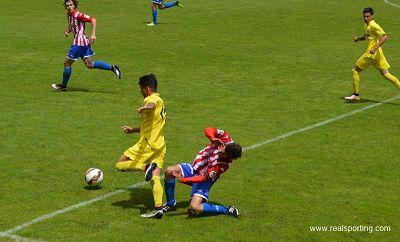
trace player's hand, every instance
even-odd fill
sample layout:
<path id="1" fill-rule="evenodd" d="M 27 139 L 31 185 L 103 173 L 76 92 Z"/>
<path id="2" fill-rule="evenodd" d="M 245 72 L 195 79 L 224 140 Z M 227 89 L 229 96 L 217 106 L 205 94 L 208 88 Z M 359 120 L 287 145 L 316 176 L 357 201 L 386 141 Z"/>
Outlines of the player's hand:
<path id="1" fill-rule="evenodd" d="M 181 182 L 182 176 L 181 172 L 174 171 L 172 174 L 179 182 Z"/>
<path id="2" fill-rule="evenodd" d="M 68 29 L 65 29 L 65 36 L 68 37 L 70 33 Z"/>
<path id="3" fill-rule="evenodd" d="M 139 113 L 142 113 L 144 111 L 143 107 L 141 107 L 135 110 Z"/>
<path id="4" fill-rule="evenodd" d="M 216 146 L 222 146 L 220 145 L 224 146 L 224 144 L 221 139 L 215 138 L 214 138 L 211 143 L 211 145 Z"/>
<path id="5" fill-rule="evenodd" d="M 93 32 L 90 37 L 90 43 L 93 44 L 94 44 L 96 40 L 96 36 Z"/>
<path id="6" fill-rule="evenodd" d="M 374 54 L 376 51 L 376 49 L 374 48 L 369 51 L 370 54 Z"/>
<path id="7" fill-rule="evenodd" d="M 122 126 L 122 129 L 124 133 L 129 134 L 134 132 L 134 129 L 132 127 L 128 126 Z"/>

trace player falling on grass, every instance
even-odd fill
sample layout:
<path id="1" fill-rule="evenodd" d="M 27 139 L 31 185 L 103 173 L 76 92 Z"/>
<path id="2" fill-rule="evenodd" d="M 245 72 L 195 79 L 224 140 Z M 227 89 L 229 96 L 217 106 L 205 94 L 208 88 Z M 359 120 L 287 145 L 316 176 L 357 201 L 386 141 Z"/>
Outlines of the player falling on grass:
<path id="1" fill-rule="evenodd" d="M 145 171 L 145 180 L 151 183 L 155 205 L 155 209 L 147 214 L 143 214 L 142 217 L 153 218 L 162 218 L 163 214 L 162 206 L 163 190 L 160 179 L 160 176 L 166 152 L 166 145 L 164 139 L 163 128 L 166 121 L 166 115 L 164 103 L 157 91 L 157 79 L 152 73 L 139 78 L 140 91 L 144 98 L 144 104 L 136 110 L 141 114 L 141 118 L 140 127 L 135 128 L 128 126 L 123 126 L 122 129 L 127 134 L 135 133 L 139 132 L 139 140 L 136 144 L 125 151 L 116 164 L 116 168 L 120 171 Z"/>
<path id="2" fill-rule="evenodd" d="M 353 69 L 352 68 L 353 76 L 353 93 L 351 96 L 345 97 L 345 100 L 352 101 L 357 101 L 360 99 L 359 92 L 360 72 L 366 69 L 371 65 L 372 65 L 379 70 L 383 77 L 391 82 L 400 90 L 400 83 L 398 79 L 394 76 L 388 70 L 390 66 L 387 61 L 384 55 L 381 47 L 388 39 L 388 37 L 382 28 L 375 22 L 373 18 L 374 12 L 372 8 L 363 8 L 364 28 L 364 36 L 354 37 L 354 42 L 362 41 L 366 41 L 367 45 L 367 49 L 365 53 L 358 59 Z"/>
<path id="3" fill-rule="evenodd" d="M 65 91 L 72 72 L 71 66 L 78 58 L 82 58 L 87 68 L 92 69 L 98 69 L 111 71 L 115 73 L 120 80 L 121 76 L 121 71 L 117 65 L 111 65 L 105 62 L 101 61 L 93 61 L 92 56 L 95 54 L 91 48 L 91 44 L 94 44 L 96 37 L 96 30 L 97 24 L 96 19 L 88 15 L 77 10 L 78 2 L 77 0 L 64 0 L 64 6 L 67 11 L 68 28 L 65 32 L 66 38 L 73 32 L 74 39 L 66 58 L 64 62 L 64 70 L 63 74 L 62 83 L 58 84 L 52 84 L 52 89 L 60 91 Z M 90 39 L 86 36 L 85 31 L 85 22 L 90 22 L 92 26 L 92 30 L 91 32 Z"/>
<path id="4" fill-rule="evenodd" d="M 167 167 L 165 174 L 165 184 L 164 184 L 167 201 L 163 208 L 164 212 L 176 210 L 176 202 L 174 194 L 175 186 L 175 177 L 180 182 L 186 184 L 191 185 L 192 189 L 190 195 L 190 207 L 188 211 L 190 215 L 197 215 L 201 213 L 210 214 L 225 214 L 238 217 L 239 213 L 238 209 L 232 206 L 227 207 L 210 203 L 207 202 L 210 190 L 213 184 L 217 181 L 221 174 L 227 171 L 234 160 L 241 157 L 242 148 L 239 144 L 235 143 L 227 132 L 214 128 L 204 128 L 205 136 L 212 142 L 198 153 L 192 164 L 184 163 Z"/>
<path id="5" fill-rule="evenodd" d="M 149 26 L 154 26 L 158 24 L 158 14 L 157 7 L 161 10 L 173 7 L 178 6 L 182 8 L 183 6 L 179 1 L 171 2 L 164 3 L 164 0 L 152 0 L 152 22 L 147 24 Z"/>

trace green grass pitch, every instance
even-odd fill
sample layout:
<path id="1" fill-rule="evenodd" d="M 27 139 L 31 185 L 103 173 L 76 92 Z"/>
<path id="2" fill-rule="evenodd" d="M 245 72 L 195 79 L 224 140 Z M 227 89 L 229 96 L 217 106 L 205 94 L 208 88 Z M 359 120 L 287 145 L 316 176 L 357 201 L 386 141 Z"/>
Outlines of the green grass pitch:
<path id="1" fill-rule="evenodd" d="M 124 75 L 120 81 L 110 72 L 87 70 L 81 60 L 74 64 L 68 92 L 58 93 L 52 91 L 50 85 L 61 81 L 64 59 L 71 43 L 64 35 L 66 19 L 61 0 L 21 1 L 1 0 L 0 5 L 1 13 L 0 58 L 0 138 L 0 241 L 18 240 L 17 236 L 30 240 L 59 241 L 293 241 L 397 241 L 400 237 L 400 164 L 400 99 L 395 100 L 315 128 L 248 150 L 214 186 L 210 194 L 210 202 L 238 206 L 242 216 L 238 219 L 226 216 L 187 217 L 189 188 L 178 183 L 176 191 L 179 209 L 164 216 L 162 220 L 142 219 L 139 215 L 152 207 L 152 195 L 149 185 L 144 185 L 33 224 L 6 236 L 5 231 L 53 212 L 115 191 L 143 181 L 143 173 L 119 173 L 114 170 L 115 162 L 124 150 L 137 141 L 137 135 L 124 135 L 120 128 L 123 124 L 137 125 L 140 119 L 135 110 L 143 101 L 137 85 L 137 78 L 142 74 L 155 73 L 159 80 L 159 91 L 165 101 L 168 117 L 165 132 L 168 148 L 165 166 L 193 159 L 197 151 L 208 142 L 201 132 L 205 126 L 214 126 L 227 130 L 237 142 L 246 147 L 367 107 L 400 95 L 399 91 L 372 69 L 361 74 L 361 103 L 347 104 L 342 98 L 352 92 L 351 71 L 355 61 L 364 51 L 365 43 L 352 43 L 352 37 L 363 33 L 362 8 L 369 6 L 375 8 L 375 18 L 390 37 L 383 47 L 393 74 L 400 78 L 400 27 L 398 23 L 400 8 L 380 0 L 297 0 L 279 1 L 183 0 L 184 8 L 172 8 L 159 13 L 159 26 L 149 27 L 145 24 L 151 20 L 150 0 L 137 1 L 119 0 L 78 1 L 80 10 L 96 17 L 98 23 L 95 59 L 119 64 Z M 310 226 L 391 226 L 388 232 L 310 232 Z M 85 190 L 84 173 L 89 166 L 103 169 L 105 178 L 100 190 Z M 393 4 L 400 5 L 400 0 L 390 0 Z"/>

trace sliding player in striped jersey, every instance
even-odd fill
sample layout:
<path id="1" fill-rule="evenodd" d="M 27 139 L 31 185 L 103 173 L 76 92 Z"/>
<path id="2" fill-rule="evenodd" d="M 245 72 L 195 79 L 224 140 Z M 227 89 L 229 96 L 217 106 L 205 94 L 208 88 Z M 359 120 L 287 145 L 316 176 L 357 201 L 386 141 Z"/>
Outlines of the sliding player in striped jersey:
<path id="1" fill-rule="evenodd" d="M 105 62 L 101 61 L 93 61 L 92 56 L 95 54 L 91 48 L 91 44 L 95 43 L 96 37 L 96 28 L 97 26 L 96 19 L 88 15 L 77 10 L 78 2 L 77 0 L 64 0 L 64 6 L 67 11 L 68 23 L 68 29 L 64 32 L 67 38 L 71 32 L 74 36 L 73 42 L 67 55 L 67 57 L 64 62 L 64 69 L 62 83 L 58 84 L 52 84 L 52 89 L 60 91 L 65 91 L 72 71 L 71 66 L 78 58 L 82 58 L 87 68 L 91 69 L 95 69 L 108 70 L 113 72 L 120 80 L 121 76 L 121 71 L 117 65 L 111 65 Z M 85 22 L 90 22 L 92 26 L 92 31 L 89 39 L 85 33 Z"/>
<path id="2" fill-rule="evenodd" d="M 167 201 L 163 208 L 164 212 L 176 210 L 176 203 L 174 194 L 175 184 L 175 177 L 179 182 L 193 186 L 190 196 L 191 201 L 189 211 L 189 215 L 197 215 L 201 213 L 218 214 L 225 214 L 238 217 L 239 213 L 238 209 L 232 206 L 227 207 L 208 203 L 209 192 L 213 184 L 217 181 L 221 174 L 227 171 L 234 160 L 241 157 L 242 148 L 239 144 L 235 143 L 227 132 L 216 128 L 205 128 L 204 132 L 206 136 L 211 142 L 210 144 L 200 151 L 198 153 L 192 164 L 184 163 L 167 167 L 165 175 L 165 190 Z"/>

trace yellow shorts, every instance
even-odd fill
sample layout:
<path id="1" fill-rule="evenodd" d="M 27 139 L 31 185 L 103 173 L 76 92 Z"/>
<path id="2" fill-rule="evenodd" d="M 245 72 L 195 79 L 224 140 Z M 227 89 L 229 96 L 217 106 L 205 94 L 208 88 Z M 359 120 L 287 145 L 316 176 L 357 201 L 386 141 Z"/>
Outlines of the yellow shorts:
<path id="1" fill-rule="evenodd" d="M 367 69 L 370 65 L 372 65 L 377 69 L 382 70 L 386 70 L 390 68 L 390 66 L 385 57 L 383 54 L 377 55 L 379 53 L 377 53 L 373 55 L 369 53 L 364 53 L 357 61 L 355 65 L 359 67 L 359 68 L 363 70 Z"/>
<path id="2" fill-rule="evenodd" d="M 160 169 L 164 168 L 163 167 L 164 160 L 166 153 L 166 144 L 159 149 L 151 148 L 145 140 L 141 140 L 143 141 L 138 141 L 135 145 L 131 147 L 124 152 L 124 155 L 130 158 L 130 160 L 123 162 L 117 162 L 116 167 L 119 170 L 127 171 L 130 170 L 145 170 L 146 165 L 155 162 Z"/>

